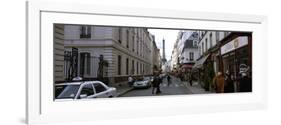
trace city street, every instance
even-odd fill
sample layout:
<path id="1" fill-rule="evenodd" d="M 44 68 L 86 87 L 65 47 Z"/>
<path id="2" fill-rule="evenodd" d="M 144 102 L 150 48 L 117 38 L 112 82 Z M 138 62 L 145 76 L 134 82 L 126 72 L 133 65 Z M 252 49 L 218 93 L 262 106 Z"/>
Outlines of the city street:
<path id="1" fill-rule="evenodd" d="M 92 98 L 93 96 L 106 97 L 123 97 L 146 96 L 177 95 L 218 93 L 243 92 L 252 92 L 251 68 L 252 56 L 251 49 L 252 51 L 252 34 L 248 32 L 239 32 L 198 30 L 161 29 L 130 27 L 121 27 L 82 25 L 56 24 L 54 32 L 55 33 L 54 44 L 55 52 L 54 55 L 54 86 L 58 86 L 55 92 L 55 97 L 59 96 L 65 90 L 68 98 Z M 150 86 L 150 77 L 157 74 L 161 77 L 171 75 L 171 82 L 168 87 L 167 77 L 164 77 L 160 87 L 161 92 L 157 94 L 152 93 L 153 87 L 141 89 L 133 89 L 136 88 Z M 100 81 L 95 86 L 85 85 L 89 83 L 81 81 Z M 73 86 L 76 81 L 79 81 L 80 86 L 75 89 L 65 89 Z M 61 88 L 60 83 L 69 83 Z M 237 83 L 239 88 L 234 88 Z M 95 31 L 96 35 L 91 31 Z M 192 79 L 192 83 L 188 82 Z M 63 95 L 63 99 L 67 98 Z M 213 89 L 216 85 L 216 90 Z"/>
<path id="2" fill-rule="evenodd" d="M 172 77 L 171 82 L 172 83 L 168 86 L 167 82 L 167 78 L 164 78 L 162 84 L 160 84 L 160 89 L 162 93 L 156 95 L 156 96 L 161 95 L 177 95 L 188 94 L 192 94 L 192 92 L 188 89 L 186 87 L 178 78 Z M 143 96 L 153 96 L 152 91 L 152 87 L 151 87 L 147 89 L 135 89 L 119 97 L 126 97 Z"/>

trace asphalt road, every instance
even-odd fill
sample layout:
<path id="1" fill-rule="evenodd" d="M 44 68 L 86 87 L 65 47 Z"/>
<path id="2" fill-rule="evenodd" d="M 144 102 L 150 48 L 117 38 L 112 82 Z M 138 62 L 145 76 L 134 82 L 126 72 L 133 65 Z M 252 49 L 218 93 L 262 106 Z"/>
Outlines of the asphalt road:
<path id="1" fill-rule="evenodd" d="M 152 87 L 151 87 L 147 89 L 135 89 L 119 97 L 128 97 L 145 96 L 153 96 L 170 95 L 177 95 L 192 94 L 190 90 L 186 88 L 182 82 L 178 79 L 174 77 L 171 79 L 171 83 L 168 87 L 167 83 L 167 79 L 165 78 L 164 77 L 163 82 L 160 86 L 161 93 L 156 95 L 154 94 L 152 94 Z"/>

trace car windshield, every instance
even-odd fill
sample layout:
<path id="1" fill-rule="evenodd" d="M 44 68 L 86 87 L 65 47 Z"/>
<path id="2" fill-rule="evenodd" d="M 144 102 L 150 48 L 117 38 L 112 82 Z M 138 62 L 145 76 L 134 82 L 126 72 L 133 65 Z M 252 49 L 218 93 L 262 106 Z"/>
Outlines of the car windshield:
<path id="1" fill-rule="evenodd" d="M 77 94 L 77 93 L 79 89 L 80 85 L 67 85 L 62 92 L 58 95 L 57 99 L 64 99 L 69 98 L 74 99 L 76 94 Z"/>

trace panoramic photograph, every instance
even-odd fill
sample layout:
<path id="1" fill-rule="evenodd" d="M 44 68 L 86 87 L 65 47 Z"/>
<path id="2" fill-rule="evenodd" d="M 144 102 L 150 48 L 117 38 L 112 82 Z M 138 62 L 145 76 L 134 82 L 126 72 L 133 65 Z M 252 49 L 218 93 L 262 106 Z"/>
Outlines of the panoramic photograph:
<path id="1" fill-rule="evenodd" d="M 173 29 L 138 27 L 102 26 L 92 25 L 88 25 L 54 24 L 53 40 L 53 60 L 54 64 L 53 71 L 54 100 L 59 101 L 102 98 L 137 97 L 154 96 L 177 95 L 207 94 L 216 94 L 237 93 L 252 92 L 252 32 L 246 32 L 206 30 Z"/>

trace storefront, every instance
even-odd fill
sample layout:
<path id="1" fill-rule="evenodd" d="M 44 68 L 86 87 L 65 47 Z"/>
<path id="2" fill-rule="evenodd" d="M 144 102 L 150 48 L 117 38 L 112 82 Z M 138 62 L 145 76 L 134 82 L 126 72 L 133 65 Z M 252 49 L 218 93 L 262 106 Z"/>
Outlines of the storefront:
<path id="1" fill-rule="evenodd" d="M 251 64 L 251 41 L 250 36 L 239 36 L 237 37 L 223 45 L 220 49 L 222 62 L 222 67 L 224 74 L 227 70 L 228 71 L 236 78 L 238 78 L 242 71 L 243 72 L 247 72 L 249 76 L 251 72 L 250 70 L 252 65 Z"/>
<path id="2" fill-rule="evenodd" d="M 211 60 L 212 55 L 211 57 L 212 54 L 208 54 L 204 56 L 203 55 L 200 59 L 199 58 L 196 62 L 193 67 L 193 75 L 196 80 L 198 80 L 198 83 L 207 91 L 209 91 L 209 86 L 210 80 L 208 83 L 207 78 L 208 77 L 213 77 L 208 75 L 211 75 L 208 73 L 209 69 L 213 66 L 210 67 L 210 64 L 212 64 L 212 58 Z"/>

